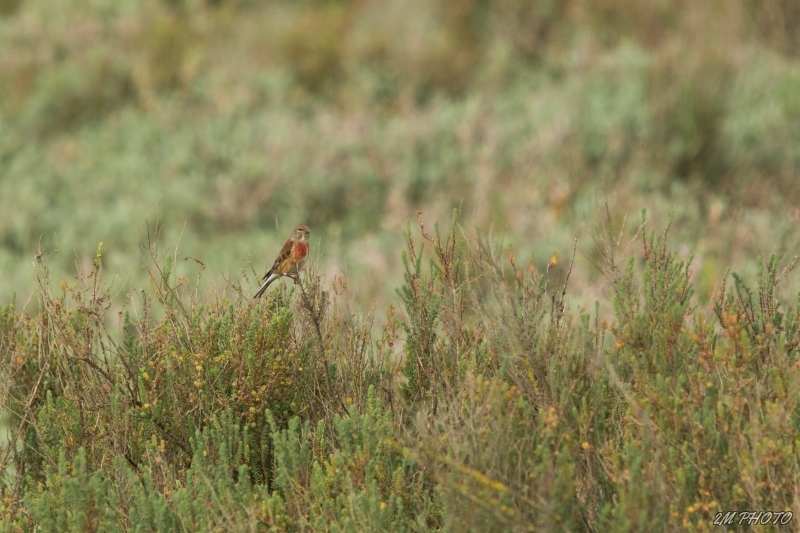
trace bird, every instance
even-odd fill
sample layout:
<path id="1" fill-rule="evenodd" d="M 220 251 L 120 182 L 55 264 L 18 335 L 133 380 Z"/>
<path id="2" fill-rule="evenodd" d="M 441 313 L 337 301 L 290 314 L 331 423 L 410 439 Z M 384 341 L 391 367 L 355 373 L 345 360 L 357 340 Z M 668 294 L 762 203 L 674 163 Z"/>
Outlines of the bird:
<path id="1" fill-rule="evenodd" d="M 308 236 L 310 231 L 307 226 L 302 224 L 296 227 L 279 252 L 271 267 L 266 273 L 262 279 L 263 283 L 253 298 L 256 299 L 260 297 L 271 283 L 282 276 L 288 276 L 294 279 L 296 284 L 298 280 L 297 276 L 302 268 L 309 251 Z"/>

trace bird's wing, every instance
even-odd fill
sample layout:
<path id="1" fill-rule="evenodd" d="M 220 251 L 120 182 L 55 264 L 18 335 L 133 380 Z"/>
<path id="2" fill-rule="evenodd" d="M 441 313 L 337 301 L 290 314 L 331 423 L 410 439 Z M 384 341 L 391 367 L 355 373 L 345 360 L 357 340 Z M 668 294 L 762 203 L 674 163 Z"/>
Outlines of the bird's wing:
<path id="1" fill-rule="evenodd" d="M 284 244 L 278 255 L 275 260 L 272 266 L 267 272 L 262 279 L 263 280 L 270 276 L 280 264 L 286 260 L 290 255 L 293 247 L 293 243 L 289 238 Z"/>

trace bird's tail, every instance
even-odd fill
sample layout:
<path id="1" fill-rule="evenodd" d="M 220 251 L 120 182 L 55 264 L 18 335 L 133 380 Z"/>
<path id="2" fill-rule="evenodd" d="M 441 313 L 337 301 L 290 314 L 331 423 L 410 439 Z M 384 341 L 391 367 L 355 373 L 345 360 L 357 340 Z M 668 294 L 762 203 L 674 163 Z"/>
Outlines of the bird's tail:
<path id="1" fill-rule="evenodd" d="M 271 283 L 280 277 L 281 276 L 273 275 L 271 277 L 270 275 L 262 285 L 256 294 L 255 293 L 254 299 L 258 299 L 266 290 Z"/>

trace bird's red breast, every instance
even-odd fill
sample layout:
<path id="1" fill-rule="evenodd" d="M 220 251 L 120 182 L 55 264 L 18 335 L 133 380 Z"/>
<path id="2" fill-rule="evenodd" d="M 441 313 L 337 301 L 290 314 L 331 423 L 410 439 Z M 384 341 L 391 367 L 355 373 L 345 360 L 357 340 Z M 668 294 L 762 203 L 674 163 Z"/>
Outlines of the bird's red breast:
<path id="1" fill-rule="evenodd" d="M 297 242 L 294 246 L 292 252 L 293 256 L 297 259 L 302 259 L 306 257 L 308 253 L 308 243 L 302 242 Z"/>

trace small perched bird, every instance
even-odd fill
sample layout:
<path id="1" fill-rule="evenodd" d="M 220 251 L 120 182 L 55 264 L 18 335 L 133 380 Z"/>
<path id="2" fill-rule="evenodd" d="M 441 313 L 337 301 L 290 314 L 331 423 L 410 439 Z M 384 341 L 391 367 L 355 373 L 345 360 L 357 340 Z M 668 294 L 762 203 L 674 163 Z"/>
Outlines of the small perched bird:
<path id="1" fill-rule="evenodd" d="M 305 225 L 298 225 L 294 230 L 283 246 L 271 267 L 267 272 L 262 279 L 264 282 L 253 298 L 259 298 L 273 281 L 283 276 L 288 276 L 292 278 L 297 282 L 297 276 L 302 268 L 309 251 L 308 236 L 311 230 Z"/>

